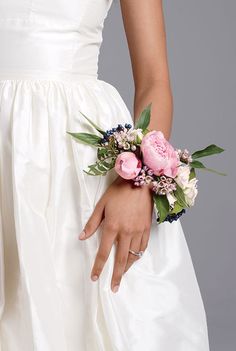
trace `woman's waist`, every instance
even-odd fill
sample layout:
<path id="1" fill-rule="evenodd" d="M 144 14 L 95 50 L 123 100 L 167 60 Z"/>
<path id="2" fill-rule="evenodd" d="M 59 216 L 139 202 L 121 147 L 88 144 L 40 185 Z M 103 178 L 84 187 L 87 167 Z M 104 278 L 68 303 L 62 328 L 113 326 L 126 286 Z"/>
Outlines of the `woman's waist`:
<path id="1" fill-rule="evenodd" d="M 59 79 L 79 80 L 86 76 L 91 76 L 96 77 L 98 69 L 98 58 L 100 45 L 98 41 L 92 41 L 81 35 L 70 30 L 66 31 L 60 31 L 59 28 L 54 29 L 50 28 L 45 28 L 39 25 L 27 23 L 18 27 L 14 22 L 11 27 L 10 24 L 4 22 L 2 25 L 0 22 L 0 41 L 1 45 L 0 64 L 0 70 L 1 76 L 18 77 L 24 76 L 29 77 L 33 76 L 46 78 L 50 75 Z"/>
<path id="2" fill-rule="evenodd" d="M 50 70 L 44 70 L 12 69 L 3 69 L 2 70 L 0 66 L 0 81 L 11 80 L 27 80 L 36 81 L 40 80 L 47 81 L 53 81 L 74 82 L 78 82 L 86 80 L 98 80 L 98 77 L 97 73 L 83 72 L 73 72 Z"/>

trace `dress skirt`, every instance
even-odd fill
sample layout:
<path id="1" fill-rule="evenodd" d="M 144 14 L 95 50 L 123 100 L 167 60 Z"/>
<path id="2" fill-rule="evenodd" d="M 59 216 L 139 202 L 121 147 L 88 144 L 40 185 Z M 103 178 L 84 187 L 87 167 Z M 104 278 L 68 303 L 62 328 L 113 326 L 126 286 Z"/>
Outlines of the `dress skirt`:
<path id="1" fill-rule="evenodd" d="M 193 266 L 180 221 L 158 225 L 154 214 L 149 244 L 142 258 L 136 261 L 123 277 L 119 291 L 114 294 L 110 287 L 115 255 L 114 245 L 98 282 L 91 281 L 90 274 L 100 240 L 101 230 L 85 241 L 79 241 L 78 237 L 101 196 L 116 177 L 114 170 L 104 177 L 89 176 L 83 170 L 96 160 L 96 149 L 75 141 L 67 132 L 94 132 L 93 128 L 89 126 L 80 112 L 88 116 L 104 129 L 109 129 L 120 123 L 132 123 L 131 115 L 116 88 L 104 81 L 94 78 L 85 78 L 75 82 L 39 79 L 0 80 L 0 320 L 0 351 L 195 351 L 209 351 L 205 311 Z"/>

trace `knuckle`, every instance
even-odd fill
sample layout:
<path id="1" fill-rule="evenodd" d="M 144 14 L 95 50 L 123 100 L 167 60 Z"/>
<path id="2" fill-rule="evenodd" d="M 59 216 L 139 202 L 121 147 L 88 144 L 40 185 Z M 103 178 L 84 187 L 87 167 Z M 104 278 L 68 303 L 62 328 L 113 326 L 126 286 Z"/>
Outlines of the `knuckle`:
<path id="1" fill-rule="evenodd" d="M 98 252 L 97 257 L 98 260 L 104 262 L 106 261 L 108 256 L 106 252 L 100 251 L 102 252 Z"/>
<path id="2" fill-rule="evenodd" d="M 125 265 L 127 260 L 126 256 L 121 256 L 117 257 L 116 263 L 120 266 L 121 266 Z"/>
<path id="3" fill-rule="evenodd" d="M 131 236 L 133 232 L 133 229 L 130 227 L 125 227 L 121 232 L 121 236 L 128 237 L 126 236 Z"/>
<path id="4" fill-rule="evenodd" d="M 124 229 L 124 233 L 125 235 L 138 236 L 142 236 L 143 234 L 143 229 L 141 227 L 137 227 L 133 226 L 134 227 L 128 227 Z"/>
<path id="5" fill-rule="evenodd" d="M 139 229 L 135 231 L 135 233 L 138 237 L 142 237 L 144 230 L 140 229 Z"/>
<path id="6" fill-rule="evenodd" d="M 107 223 L 105 227 L 107 232 L 114 232 L 118 231 L 118 226 L 117 224 L 113 222 L 108 222 L 110 223 Z"/>

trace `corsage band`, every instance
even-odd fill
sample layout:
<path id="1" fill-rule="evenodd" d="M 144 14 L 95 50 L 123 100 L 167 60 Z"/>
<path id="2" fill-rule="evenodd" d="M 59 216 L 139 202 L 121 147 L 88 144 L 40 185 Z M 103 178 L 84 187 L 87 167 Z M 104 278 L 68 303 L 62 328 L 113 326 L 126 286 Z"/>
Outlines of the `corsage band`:
<path id="1" fill-rule="evenodd" d="M 154 130 L 150 131 L 148 130 L 151 114 L 151 103 L 142 112 L 134 127 L 130 123 L 123 124 L 118 124 L 117 126 L 105 131 L 94 123 L 90 118 L 81 113 L 90 125 L 96 130 L 97 134 L 66 132 L 74 138 L 76 142 L 82 142 L 93 146 L 97 148 L 97 162 L 88 166 L 88 170 L 83 170 L 87 175 L 98 176 L 105 176 L 110 170 L 114 168 L 118 175 L 127 180 L 131 180 L 134 186 L 138 187 L 148 185 L 151 187 L 158 224 L 165 221 L 172 222 L 177 219 L 189 208 L 193 206 L 198 192 L 196 173 L 196 169 L 204 170 L 216 173 L 222 175 L 226 175 L 206 167 L 199 159 L 208 156 L 221 153 L 223 149 L 214 144 L 208 146 L 191 154 L 187 149 L 175 149 L 165 138 L 162 132 Z"/>

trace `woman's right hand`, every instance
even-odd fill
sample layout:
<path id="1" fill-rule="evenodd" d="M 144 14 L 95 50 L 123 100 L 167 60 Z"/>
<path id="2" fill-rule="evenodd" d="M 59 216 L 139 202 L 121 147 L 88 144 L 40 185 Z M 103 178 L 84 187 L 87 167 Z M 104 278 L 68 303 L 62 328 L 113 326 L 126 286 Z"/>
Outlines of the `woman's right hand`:
<path id="1" fill-rule="evenodd" d="M 121 282 L 122 276 L 131 266 L 139 258 L 128 251 L 131 249 L 135 251 L 145 251 L 148 245 L 152 218 L 153 202 L 152 195 L 150 189 L 146 186 L 134 188 L 131 183 L 126 181 L 121 178 L 117 178 L 111 185 L 100 199 L 95 208 L 80 237 L 81 240 L 85 240 L 92 236 L 103 221 L 103 226 L 101 240 L 100 244 L 91 273 L 91 278 L 94 282 L 99 278 L 105 264 L 109 256 L 113 244 L 116 244 L 116 252 L 115 261 L 111 283 L 111 288 L 113 292 L 117 292 Z"/>

